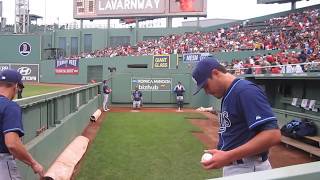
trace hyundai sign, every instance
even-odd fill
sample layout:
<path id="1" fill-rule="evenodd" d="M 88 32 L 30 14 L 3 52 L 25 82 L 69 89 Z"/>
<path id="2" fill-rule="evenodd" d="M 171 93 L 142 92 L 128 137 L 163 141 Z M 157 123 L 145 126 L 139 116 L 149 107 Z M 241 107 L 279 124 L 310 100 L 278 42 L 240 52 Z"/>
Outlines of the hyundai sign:
<path id="1" fill-rule="evenodd" d="M 10 69 L 13 69 L 18 71 L 22 76 L 22 81 L 27 82 L 39 82 L 39 65 L 37 64 L 10 64 Z"/>

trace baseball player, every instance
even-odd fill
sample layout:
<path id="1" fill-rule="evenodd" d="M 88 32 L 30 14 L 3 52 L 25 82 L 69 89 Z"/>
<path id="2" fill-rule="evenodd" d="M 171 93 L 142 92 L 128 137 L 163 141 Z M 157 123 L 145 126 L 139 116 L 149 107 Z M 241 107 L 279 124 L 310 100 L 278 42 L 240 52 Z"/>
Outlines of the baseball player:
<path id="1" fill-rule="evenodd" d="M 22 99 L 22 94 L 24 87 L 24 85 L 18 85 L 17 95 L 17 99 Z"/>
<path id="2" fill-rule="evenodd" d="M 104 80 L 103 83 L 104 83 L 103 86 L 103 94 L 104 98 L 103 105 L 103 111 L 108 111 L 111 110 L 107 107 L 109 94 L 113 91 L 112 90 L 107 84 L 107 80 Z"/>
<path id="3" fill-rule="evenodd" d="M 184 87 L 181 83 L 180 80 L 176 86 L 175 85 L 174 91 L 176 94 L 176 102 L 177 100 L 178 111 L 180 111 L 183 107 L 183 93 L 185 92 L 185 88 Z"/>
<path id="4" fill-rule="evenodd" d="M 141 108 L 143 98 L 142 97 L 142 92 L 138 90 L 140 89 L 137 87 L 135 87 L 135 90 L 132 94 L 133 105 L 133 109 L 140 109 L 140 106 Z"/>
<path id="5" fill-rule="evenodd" d="M 17 168 L 15 158 L 23 162 L 32 168 L 35 173 L 39 174 L 40 177 L 43 177 L 44 173 L 44 169 L 27 151 L 22 143 L 20 138 L 24 135 L 24 133 L 21 114 L 22 115 L 21 109 L 16 102 L 12 101 L 16 95 L 18 86 L 24 86 L 21 80 L 22 76 L 16 71 L 12 70 L 7 70 L 0 72 L 0 180 L 21 180 L 22 178 Z"/>
<path id="6" fill-rule="evenodd" d="M 219 115 L 219 121 L 220 125 L 219 132 L 219 140 L 217 148 L 204 151 L 213 154 L 213 158 L 205 162 L 201 162 L 204 169 L 215 169 L 223 167 L 223 176 L 227 176 L 258 171 L 267 170 L 272 168 L 268 159 L 268 149 L 273 146 L 279 143 L 281 135 L 277 124 L 277 120 L 272 111 L 264 92 L 256 85 L 246 80 L 238 79 L 234 76 L 226 71 L 224 67 L 218 63 L 217 59 L 213 57 L 208 57 L 198 63 L 192 74 L 193 78 L 197 85 L 197 89 L 194 94 L 198 93 L 202 87 L 206 93 L 212 95 L 219 99 L 222 98 L 221 105 L 221 111 Z"/>

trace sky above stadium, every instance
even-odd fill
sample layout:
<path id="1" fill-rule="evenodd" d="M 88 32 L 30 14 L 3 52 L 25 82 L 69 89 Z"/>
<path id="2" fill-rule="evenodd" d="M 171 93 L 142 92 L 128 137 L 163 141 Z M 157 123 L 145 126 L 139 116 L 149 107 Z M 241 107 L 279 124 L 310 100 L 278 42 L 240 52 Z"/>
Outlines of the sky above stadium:
<path id="1" fill-rule="evenodd" d="M 209 19 L 216 18 L 245 20 L 246 19 L 261 16 L 274 13 L 283 11 L 290 10 L 291 6 L 291 3 L 281 4 L 273 4 L 267 5 L 257 4 L 257 0 L 207 0 L 208 4 L 207 17 Z M 61 25 L 65 24 L 69 24 L 75 22 L 73 18 L 73 0 L 29 0 L 30 6 L 30 13 L 38 15 L 43 17 L 43 19 L 38 20 L 38 24 L 50 24 L 57 23 Z M 7 18 L 7 24 L 14 24 L 14 16 L 15 0 L 1 0 L 3 3 L 3 17 Z M 316 4 L 320 4 L 320 0 L 311 0 L 307 1 L 303 0 L 303 1 L 297 3 L 297 8 L 314 5 Z M 85 24 L 98 24 L 105 23 L 100 20 L 92 22 L 87 21 Z M 175 19 L 174 22 L 174 26 L 181 24 L 182 19 Z M 195 20 L 192 18 L 188 18 L 188 20 Z M 116 21 L 111 23 L 117 23 Z"/>

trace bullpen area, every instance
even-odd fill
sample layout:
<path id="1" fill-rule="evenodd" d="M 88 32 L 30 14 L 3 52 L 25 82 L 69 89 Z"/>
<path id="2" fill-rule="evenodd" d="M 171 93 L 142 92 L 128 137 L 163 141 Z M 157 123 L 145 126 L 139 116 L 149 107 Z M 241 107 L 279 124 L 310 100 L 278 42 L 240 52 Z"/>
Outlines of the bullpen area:
<path id="1" fill-rule="evenodd" d="M 199 119 L 203 121 L 210 121 L 202 114 L 185 111 L 177 114 L 174 109 L 154 109 L 139 111 L 132 111 L 128 108 L 122 108 L 120 109 L 112 109 L 110 113 L 104 113 L 103 117 L 97 122 L 93 123 L 85 130 L 84 135 L 89 135 L 93 139 L 92 132 L 95 128 L 98 132 L 97 135 L 93 141 L 83 159 L 76 169 L 74 176 L 75 179 L 140 179 L 138 180 L 147 179 L 204 179 L 221 176 L 221 170 L 207 171 L 201 168 L 200 161 L 201 156 L 205 147 L 192 133 L 202 130 L 190 123 L 191 119 Z M 98 128 L 101 125 L 99 132 Z"/>

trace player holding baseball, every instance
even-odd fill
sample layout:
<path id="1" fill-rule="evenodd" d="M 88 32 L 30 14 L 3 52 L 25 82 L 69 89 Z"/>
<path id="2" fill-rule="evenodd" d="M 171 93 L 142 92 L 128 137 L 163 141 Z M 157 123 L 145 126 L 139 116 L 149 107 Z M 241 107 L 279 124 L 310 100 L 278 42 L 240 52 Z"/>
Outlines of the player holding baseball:
<path id="1" fill-rule="evenodd" d="M 44 169 L 28 152 L 24 146 L 20 138 L 24 135 L 23 125 L 21 116 L 22 114 L 20 106 L 16 102 L 12 101 L 16 94 L 19 86 L 23 86 L 21 74 L 14 70 L 7 70 L 0 72 L 0 180 L 19 180 L 23 179 L 18 169 L 15 159 L 18 159 L 23 162 L 27 165 L 31 167 L 35 173 L 39 174 L 40 179 L 44 174 Z"/>
<path id="2" fill-rule="evenodd" d="M 197 90 L 194 94 L 198 93 L 202 87 L 207 94 L 212 95 L 220 99 L 222 98 L 221 105 L 221 111 L 219 117 L 220 128 L 219 129 L 219 140 L 217 149 L 206 150 L 214 156 L 209 160 L 201 162 L 204 169 L 215 169 L 223 167 L 223 176 L 227 176 L 258 171 L 268 170 L 272 168 L 268 159 L 268 152 L 269 148 L 279 143 L 281 135 L 277 124 L 277 120 L 272 111 L 264 92 L 255 84 L 246 80 L 238 79 L 227 71 L 214 57 L 208 57 L 198 63 L 192 74 L 193 78 L 196 82 L 197 86 Z"/>

